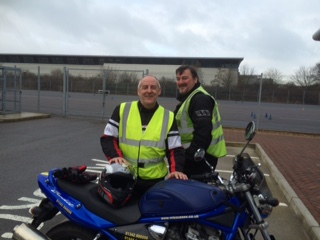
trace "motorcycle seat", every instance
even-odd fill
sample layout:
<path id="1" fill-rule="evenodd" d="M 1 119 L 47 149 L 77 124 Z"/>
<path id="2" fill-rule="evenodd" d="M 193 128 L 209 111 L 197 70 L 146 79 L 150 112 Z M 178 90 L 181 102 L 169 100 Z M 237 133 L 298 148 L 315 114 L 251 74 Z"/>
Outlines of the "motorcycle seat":
<path id="1" fill-rule="evenodd" d="M 60 189 L 72 197 L 83 203 L 84 206 L 90 211 L 98 216 L 111 222 L 117 225 L 122 225 L 131 224 L 137 222 L 141 216 L 139 205 L 139 198 L 133 197 L 127 204 L 120 208 L 114 208 L 110 206 L 103 202 L 97 191 L 98 187 L 98 184 L 91 182 L 83 184 L 78 184 L 63 180 L 57 178 L 57 182 Z"/>

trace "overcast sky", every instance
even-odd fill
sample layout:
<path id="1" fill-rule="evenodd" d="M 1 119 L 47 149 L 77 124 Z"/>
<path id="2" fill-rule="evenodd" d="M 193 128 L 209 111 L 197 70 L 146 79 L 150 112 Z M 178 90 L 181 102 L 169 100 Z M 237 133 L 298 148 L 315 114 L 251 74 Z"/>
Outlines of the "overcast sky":
<path id="1" fill-rule="evenodd" d="M 254 68 L 256 74 L 260 74 L 271 68 L 275 68 L 285 75 L 291 75 L 301 66 L 311 67 L 320 62 L 320 41 L 313 41 L 312 36 L 320 27 L 320 0 L 179 0 L 49 0 L 0 0 L 0 53 L 45 54 L 86 55 L 144 56 L 187 57 L 238 58 L 245 58 L 241 64 Z"/>

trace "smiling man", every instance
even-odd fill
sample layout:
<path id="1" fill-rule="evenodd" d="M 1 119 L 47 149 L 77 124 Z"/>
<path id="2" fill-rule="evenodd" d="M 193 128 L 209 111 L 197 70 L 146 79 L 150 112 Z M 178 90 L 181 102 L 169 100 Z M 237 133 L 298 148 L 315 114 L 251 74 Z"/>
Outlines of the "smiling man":
<path id="1" fill-rule="evenodd" d="M 192 175 L 201 174 L 210 171 L 210 170 L 204 161 L 197 162 L 193 159 L 195 153 L 200 147 L 206 151 L 205 158 L 214 168 L 216 167 L 218 158 L 226 155 L 226 147 L 225 142 L 218 105 L 215 100 L 200 84 L 198 73 L 194 67 L 184 65 L 176 69 L 176 82 L 179 93 L 177 98 L 180 102 L 177 106 L 175 112 L 175 116 L 183 145 L 185 149 L 185 153 L 186 157 L 184 171 L 188 176 Z"/>
<path id="2" fill-rule="evenodd" d="M 117 163 L 131 165 L 135 171 L 137 182 L 135 188 L 139 193 L 143 193 L 150 187 L 156 183 L 165 179 L 168 173 L 167 165 L 165 161 L 166 156 L 168 160 L 170 173 L 168 178 L 187 179 L 186 175 L 182 173 L 184 165 L 184 153 L 173 112 L 165 109 L 157 103 L 158 96 L 161 94 L 161 87 L 159 82 L 155 76 L 146 76 L 139 81 L 137 92 L 140 101 L 127 102 L 123 103 L 116 107 L 105 128 L 104 133 L 100 140 L 103 151 L 110 163 Z"/>

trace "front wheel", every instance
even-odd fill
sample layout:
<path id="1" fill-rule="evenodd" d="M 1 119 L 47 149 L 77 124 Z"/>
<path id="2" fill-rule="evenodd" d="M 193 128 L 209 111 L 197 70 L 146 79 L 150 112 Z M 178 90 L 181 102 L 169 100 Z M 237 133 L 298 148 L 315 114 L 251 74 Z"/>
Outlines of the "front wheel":
<path id="1" fill-rule="evenodd" d="M 48 231 L 46 235 L 52 240 L 90 240 L 94 239 L 97 233 L 97 232 L 92 230 L 86 229 L 80 226 L 69 221 L 67 221 L 59 224 L 54 227 Z"/>

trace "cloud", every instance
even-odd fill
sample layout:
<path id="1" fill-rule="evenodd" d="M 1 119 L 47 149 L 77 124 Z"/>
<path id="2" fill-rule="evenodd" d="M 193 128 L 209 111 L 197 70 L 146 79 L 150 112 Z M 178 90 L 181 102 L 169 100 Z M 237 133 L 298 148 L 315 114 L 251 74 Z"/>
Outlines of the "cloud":
<path id="1" fill-rule="evenodd" d="M 165 0 L 161 1 L 142 0 L 138 1 L 122 0 L 114 1 L 92 0 L 57 0 L 53 1 L 31 0 L 5 0 L 0 2 L 0 20 L 2 24 L 2 31 L 0 41 L 0 53 L 7 53 L 103 55 L 205 57 L 244 57 L 243 63 L 255 68 L 258 74 L 269 68 L 276 68 L 285 74 L 291 74 L 301 66 L 312 66 L 320 61 L 320 43 L 312 40 L 312 34 L 320 28 L 320 17 L 318 13 L 320 2 L 316 0 L 309 0 L 307 5 L 303 0 L 292 1 L 286 0 L 278 1 L 274 0 L 258 2 L 253 0 L 239 2 L 235 0 L 225 1 L 188 0 L 174 1 Z"/>

